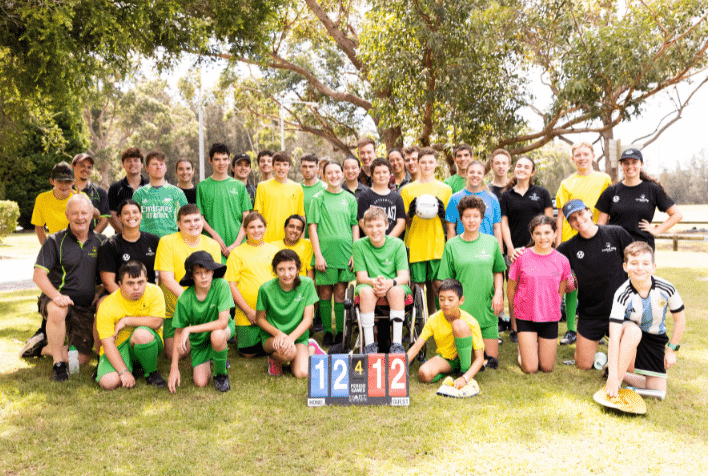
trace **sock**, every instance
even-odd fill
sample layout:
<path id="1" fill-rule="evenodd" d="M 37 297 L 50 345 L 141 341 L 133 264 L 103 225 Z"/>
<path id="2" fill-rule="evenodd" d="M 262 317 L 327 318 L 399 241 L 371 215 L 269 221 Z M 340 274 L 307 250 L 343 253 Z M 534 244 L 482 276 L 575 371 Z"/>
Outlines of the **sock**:
<path id="1" fill-rule="evenodd" d="M 133 350 L 135 357 L 141 365 L 143 369 L 145 377 L 156 371 L 159 345 L 156 339 L 151 342 L 144 344 L 137 344 L 133 346 Z"/>
<path id="2" fill-rule="evenodd" d="M 320 317 L 322 321 L 325 333 L 332 333 L 331 323 L 332 313 L 332 304 L 331 300 L 319 300 L 319 309 Z"/>
<path id="3" fill-rule="evenodd" d="M 400 310 L 396 311 L 391 309 L 390 314 L 390 318 L 392 322 L 393 332 L 392 343 L 402 344 L 402 334 L 403 322 L 405 315 L 405 310 Z"/>
<path id="4" fill-rule="evenodd" d="M 344 316 L 344 306 L 343 302 L 334 302 L 334 309 L 336 324 L 336 328 L 337 334 L 341 334 L 343 332 Z"/>
<path id="5" fill-rule="evenodd" d="M 567 329 L 570 331 L 576 331 L 576 323 L 575 323 L 577 304 L 577 297 L 578 291 L 577 289 L 572 292 L 565 295 L 565 299 L 566 307 L 565 306 L 567 325 Z"/>
<path id="6" fill-rule="evenodd" d="M 222 351 L 213 351 L 214 375 L 223 375 L 227 374 L 226 367 L 228 348 L 227 348 Z"/>
<path id="7" fill-rule="evenodd" d="M 374 311 L 367 313 L 360 313 L 360 320 L 362 327 L 364 331 L 364 345 L 370 344 L 374 342 L 374 334 L 373 330 L 375 319 Z"/>
<path id="8" fill-rule="evenodd" d="M 473 341 L 472 336 L 466 336 L 468 337 L 455 338 L 455 342 L 460 362 L 461 371 L 466 372 L 470 368 L 472 360 L 472 355 Z"/>
<path id="9" fill-rule="evenodd" d="M 432 383 L 434 383 L 442 379 L 446 376 L 446 374 L 440 373 L 439 374 L 435 376 L 431 382 Z"/>

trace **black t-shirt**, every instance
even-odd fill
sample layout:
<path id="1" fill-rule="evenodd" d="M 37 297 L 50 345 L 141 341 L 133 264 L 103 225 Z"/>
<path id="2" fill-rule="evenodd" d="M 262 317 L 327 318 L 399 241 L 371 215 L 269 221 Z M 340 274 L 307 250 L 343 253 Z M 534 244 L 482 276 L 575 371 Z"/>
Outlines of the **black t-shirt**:
<path id="1" fill-rule="evenodd" d="M 145 232 L 141 232 L 140 237 L 135 243 L 131 242 L 124 239 L 120 233 L 111 237 L 99 248 L 98 253 L 97 270 L 115 273 L 117 282 L 118 277 L 117 275 L 120 268 L 123 264 L 131 260 L 136 260 L 143 263 L 147 269 L 147 280 L 151 283 L 155 283 L 155 273 L 154 269 L 155 255 L 159 240 L 158 236 Z"/>
<path id="2" fill-rule="evenodd" d="M 639 184 L 631 187 L 619 182 L 607 188 L 600 196 L 595 207 L 600 211 L 609 214 L 608 224 L 622 226 L 636 240 L 646 242 L 655 249 L 655 241 L 653 235 L 639 228 L 639 222 L 643 220 L 652 221 L 657 207 L 662 213 L 675 204 L 660 186 L 653 182 L 643 181 Z"/>
<path id="3" fill-rule="evenodd" d="M 582 238 L 579 234 L 564 242 L 558 247 L 558 251 L 568 258 L 578 280 L 578 315 L 582 318 L 597 320 L 608 320 L 610 313 L 615 292 L 628 278 L 623 269 L 624 255 L 624 248 L 634 241 L 631 236 L 620 226 L 607 225 L 600 226 L 595 236 L 589 239 Z"/>
<path id="4" fill-rule="evenodd" d="M 109 210 L 117 212 L 118 206 L 123 200 L 132 198 L 134 190 L 129 184 L 126 176 L 124 178 L 114 183 L 109 187 L 108 194 L 108 198 Z M 149 184 L 149 180 L 142 176 L 139 187 Z"/>
<path id="5" fill-rule="evenodd" d="M 526 246 L 530 242 L 531 238 L 528 226 L 531 220 L 538 215 L 543 214 L 546 208 L 552 208 L 552 201 L 549 193 L 545 188 L 534 185 L 530 185 L 526 193 L 522 196 L 512 188 L 503 193 L 500 199 L 501 216 L 507 216 L 512 242 L 515 248 Z"/>
<path id="6" fill-rule="evenodd" d="M 501 198 L 502 192 L 505 187 L 506 186 L 498 186 L 491 184 L 489 184 L 489 188 L 492 193 L 496 196 L 499 201 L 501 201 Z"/>
<path id="7" fill-rule="evenodd" d="M 180 188 L 184 193 L 187 199 L 188 204 L 196 204 L 196 191 L 197 191 L 196 187 L 192 187 L 194 188 L 186 189 Z"/>
<path id="8" fill-rule="evenodd" d="M 358 198 L 358 209 L 357 220 L 362 220 L 364 214 L 370 207 L 378 207 L 383 209 L 387 216 L 389 224 L 385 235 L 389 235 L 395 226 L 398 219 L 405 219 L 406 216 L 404 203 L 399 193 L 394 191 L 390 191 L 385 195 L 381 195 L 377 193 L 372 189 L 368 189 Z"/>
<path id="9" fill-rule="evenodd" d="M 110 216 L 110 212 L 107 192 L 101 187 L 90 182 L 88 183 L 82 192 L 88 196 L 95 208 L 99 210 L 100 215 L 108 217 Z M 94 229 L 98 223 L 98 219 L 93 219 L 89 228 Z"/>

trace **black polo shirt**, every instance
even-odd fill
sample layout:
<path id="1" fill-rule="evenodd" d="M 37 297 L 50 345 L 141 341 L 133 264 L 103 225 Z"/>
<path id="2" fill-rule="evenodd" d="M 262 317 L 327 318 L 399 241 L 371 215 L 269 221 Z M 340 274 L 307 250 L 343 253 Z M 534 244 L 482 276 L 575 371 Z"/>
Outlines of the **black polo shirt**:
<path id="1" fill-rule="evenodd" d="M 155 255 L 159 240 L 158 236 L 145 232 L 141 232 L 139 239 L 135 242 L 131 242 L 123 238 L 121 233 L 114 235 L 104 242 L 98 251 L 98 261 L 97 265 L 98 271 L 112 272 L 116 274 L 116 281 L 119 269 L 125 263 L 132 260 L 136 260 L 144 264 L 147 270 L 147 280 L 151 283 L 155 283 L 155 273 L 154 269 Z"/>
<path id="2" fill-rule="evenodd" d="M 368 186 L 364 185 L 360 182 L 358 182 L 357 187 L 354 191 L 350 190 L 346 185 L 345 181 L 343 184 L 342 182 L 342 188 L 346 191 L 354 195 L 358 203 L 358 201 L 362 194 L 370 189 Z"/>
<path id="3" fill-rule="evenodd" d="M 135 190 L 130 185 L 127 180 L 127 176 L 122 179 L 114 183 L 109 187 L 108 196 L 109 210 L 117 212 L 118 206 L 123 200 L 131 199 Z M 139 187 L 146 186 L 150 181 L 141 175 L 141 179 Z"/>
<path id="4" fill-rule="evenodd" d="M 77 239 L 68 226 L 67 228 L 49 236 L 41 248 L 34 266 L 47 270 L 49 281 L 61 294 L 69 296 L 76 306 L 89 307 L 93 300 L 95 292 L 97 279 L 97 264 L 98 250 L 106 238 L 102 235 L 89 231 L 87 239 L 82 245 Z"/>
<path id="5" fill-rule="evenodd" d="M 508 221 L 512 242 L 515 248 L 527 246 L 531 239 L 531 236 L 528 228 L 531 220 L 536 216 L 540 214 L 544 214 L 545 208 L 552 208 L 552 201 L 549 193 L 545 188 L 531 184 L 522 197 L 513 187 L 501 194 L 500 205 L 501 215 L 506 216 Z"/>
<path id="6" fill-rule="evenodd" d="M 583 238 L 578 234 L 558 247 L 558 251 L 568 258 L 578 280 L 578 303 L 577 312 L 580 317 L 595 320 L 608 320 L 612 306 L 614 295 L 617 290 L 628 278 L 623 268 L 624 256 L 624 250 L 633 240 L 629 233 L 619 226 L 607 225 L 598 227 L 598 232 L 590 239 Z"/>

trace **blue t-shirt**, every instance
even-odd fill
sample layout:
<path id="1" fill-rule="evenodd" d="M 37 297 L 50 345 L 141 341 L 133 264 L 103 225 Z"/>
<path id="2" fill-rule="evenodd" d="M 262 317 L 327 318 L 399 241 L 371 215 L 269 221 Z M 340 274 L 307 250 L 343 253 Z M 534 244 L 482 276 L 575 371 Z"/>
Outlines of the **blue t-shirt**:
<path id="1" fill-rule="evenodd" d="M 484 234 L 493 235 L 493 225 L 501 222 L 501 214 L 500 205 L 498 199 L 493 195 L 484 190 L 477 193 L 472 193 L 465 188 L 460 191 L 452 195 L 448 203 L 446 210 L 446 221 L 452 223 L 456 223 L 456 233 L 459 235 L 464 232 L 464 228 L 461 222 L 457 206 L 463 197 L 471 195 L 476 195 L 484 201 L 486 207 L 484 219 L 482 221 L 479 231 Z"/>

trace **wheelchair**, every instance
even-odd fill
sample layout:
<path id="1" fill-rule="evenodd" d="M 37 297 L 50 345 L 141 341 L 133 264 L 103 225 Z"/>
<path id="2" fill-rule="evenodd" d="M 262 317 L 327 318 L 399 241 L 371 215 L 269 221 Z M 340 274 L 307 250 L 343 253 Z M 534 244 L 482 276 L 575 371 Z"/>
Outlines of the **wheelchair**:
<path id="1" fill-rule="evenodd" d="M 329 354 L 346 354 L 363 353 L 364 343 L 363 330 L 361 326 L 359 316 L 360 312 L 358 302 L 355 302 L 355 284 L 350 284 L 346 291 L 344 303 L 344 321 L 342 343 L 334 345 L 329 349 Z M 421 333 L 427 319 L 427 306 L 424 292 L 417 286 L 412 287 L 412 302 L 405 304 L 405 315 L 403 325 L 403 335 L 402 344 L 407 348 L 415 342 Z M 389 307 L 383 298 L 376 304 L 374 312 L 376 325 L 380 325 L 380 321 L 389 324 Z M 422 363 L 426 360 L 427 343 L 417 355 L 417 360 Z M 380 349 L 381 354 L 386 349 Z"/>

